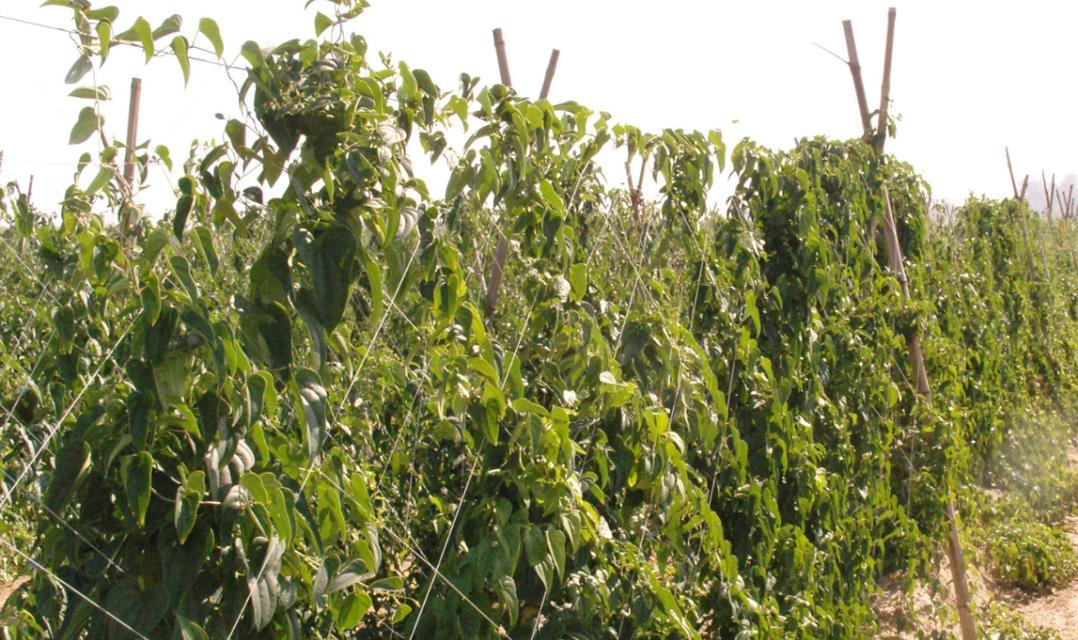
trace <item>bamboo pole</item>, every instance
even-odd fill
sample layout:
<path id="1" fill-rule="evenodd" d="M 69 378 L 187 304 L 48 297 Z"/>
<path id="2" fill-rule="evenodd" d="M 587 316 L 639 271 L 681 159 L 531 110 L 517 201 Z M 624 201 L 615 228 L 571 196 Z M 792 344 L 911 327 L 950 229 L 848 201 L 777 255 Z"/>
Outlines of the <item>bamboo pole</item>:
<path id="1" fill-rule="evenodd" d="M 497 307 L 501 282 L 503 278 L 505 263 L 507 259 L 509 246 L 508 233 L 509 221 L 507 216 L 500 233 L 487 283 L 485 299 L 485 305 L 488 312 L 493 312 Z M 502 84 L 508 88 L 512 88 L 512 82 L 507 57 L 504 37 L 501 28 L 493 29 L 493 36 L 499 70 Z"/>
<path id="2" fill-rule="evenodd" d="M 970 608 L 970 596 L 957 518 L 952 497 L 947 496 L 946 511 L 950 526 L 950 533 L 948 541 L 948 554 L 960 624 L 963 640 L 976 640 L 976 627 Z M 904 297 L 910 298 L 908 281 L 904 267 L 904 260 L 886 184 L 883 191 L 885 205 L 883 230 L 889 266 L 900 283 Z M 931 403 L 932 395 L 920 339 L 915 333 L 906 339 L 917 392 L 927 401 Z M 866 133 L 872 132 L 866 122 L 866 108 L 863 93 L 863 83 L 860 77 L 860 66 L 857 62 L 851 22 L 847 20 L 843 24 L 851 60 L 849 64 L 857 93 L 863 121 L 866 125 Z M 890 8 L 888 14 L 888 31 L 886 44 L 883 92 L 888 93 L 893 55 L 893 38 L 896 9 Z M 881 123 L 886 127 L 886 107 L 890 95 L 882 95 L 881 100 Z M 877 154 L 882 156 L 887 137 L 883 135 L 878 138 L 874 147 Z"/>
<path id="3" fill-rule="evenodd" d="M 141 79 L 132 77 L 126 141 L 124 177 L 129 197 L 133 189 L 136 159 L 135 148 L 137 144 L 137 134 L 141 89 Z"/>
<path id="4" fill-rule="evenodd" d="M 134 77 L 131 82 L 131 86 L 126 141 L 124 175 L 124 183 L 125 197 L 120 210 L 120 225 L 121 237 L 126 239 L 130 231 L 131 221 L 131 211 L 130 201 L 134 192 L 137 137 L 137 133 L 141 92 L 141 78 Z"/>
<path id="5" fill-rule="evenodd" d="M 551 54 L 540 94 L 540 99 L 548 99 L 552 83 L 557 67 L 560 55 L 560 51 L 557 49 L 553 49 Z"/>
<path id="6" fill-rule="evenodd" d="M 883 77 L 881 88 L 881 95 L 877 126 L 875 146 L 878 153 L 882 153 L 887 133 L 888 118 L 890 99 L 890 88 L 896 9 L 892 6 L 888 11 L 888 20 Z"/>
<path id="7" fill-rule="evenodd" d="M 859 109 L 859 113 L 862 123 L 864 135 L 868 135 L 871 131 L 871 125 L 865 91 L 862 80 L 861 69 L 857 52 L 851 20 L 844 20 L 843 24 L 848 56 L 848 65 L 852 76 Z"/>
<path id="8" fill-rule="evenodd" d="M 1009 152 L 1009 147 L 1005 147 L 1005 152 L 1008 170 L 1015 199 L 1020 199 L 1018 187 L 1016 182 L 1011 159 Z"/>
<path id="9" fill-rule="evenodd" d="M 500 75 L 501 83 L 507 87 L 511 87 L 512 85 L 507 58 L 505 43 L 502 30 L 499 28 L 493 30 L 493 35 Z"/>
<path id="10" fill-rule="evenodd" d="M 1044 192 L 1046 204 L 1046 215 L 1049 222 L 1052 222 L 1053 212 L 1053 208 L 1055 196 L 1055 174 L 1053 174 L 1050 188 L 1046 176 L 1044 169 L 1042 171 L 1042 188 Z"/>

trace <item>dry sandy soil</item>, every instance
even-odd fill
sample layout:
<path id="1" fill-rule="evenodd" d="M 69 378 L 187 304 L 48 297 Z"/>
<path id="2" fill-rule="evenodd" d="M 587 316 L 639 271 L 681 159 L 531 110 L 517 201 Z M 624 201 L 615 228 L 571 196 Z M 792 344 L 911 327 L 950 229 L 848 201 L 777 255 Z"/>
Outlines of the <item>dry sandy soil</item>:
<path id="1" fill-rule="evenodd" d="M 1057 630 L 1064 640 L 1078 640 L 1078 580 L 1073 580 L 1069 585 L 1043 597 L 1036 598 L 1024 603 L 1020 603 L 1016 608 L 1027 620 L 1040 626 Z M 1066 530 L 1072 544 L 1078 549 L 1078 517 L 1072 517 L 1067 520 Z"/>

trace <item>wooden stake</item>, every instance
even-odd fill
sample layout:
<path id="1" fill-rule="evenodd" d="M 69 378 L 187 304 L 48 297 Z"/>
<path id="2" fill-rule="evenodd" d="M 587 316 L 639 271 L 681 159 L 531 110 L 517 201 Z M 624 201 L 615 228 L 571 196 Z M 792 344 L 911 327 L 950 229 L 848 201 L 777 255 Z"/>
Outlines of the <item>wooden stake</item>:
<path id="1" fill-rule="evenodd" d="M 505 43 L 501 28 L 493 29 L 493 35 L 500 75 L 501 83 L 507 87 L 511 87 L 512 83 L 508 64 Z"/>
<path id="2" fill-rule="evenodd" d="M 960 535 L 953 499 L 948 495 L 946 510 L 949 523 L 948 555 L 963 640 L 976 640 L 976 626 L 970 608 L 970 596 Z M 908 280 L 904 268 L 904 260 L 895 222 L 888 190 L 885 184 L 883 190 L 885 206 L 885 215 L 883 227 L 889 264 L 901 285 L 904 298 L 910 300 Z M 914 333 L 907 338 L 908 351 L 914 372 L 915 389 L 928 402 L 932 402 L 932 394 L 923 355 L 923 351 L 919 336 Z"/>
<path id="3" fill-rule="evenodd" d="M 129 202 L 133 196 L 135 179 L 137 135 L 141 89 L 141 78 L 133 77 L 131 83 L 131 89 L 129 105 L 129 112 L 126 142 L 124 176 L 125 201 L 121 204 L 120 217 L 121 236 L 126 239 L 130 231 L 132 209 Z"/>
<path id="4" fill-rule="evenodd" d="M 137 143 L 137 134 L 141 88 L 141 79 L 132 77 L 126 144 L 124 177 L 129 198 L 133 190 L 136 159 L 135 150 Z"/>
<path id="5" fill-rule="evenodd" d="M 1046 213 L 1048 221 L 1051 222 L 1052 218 L 1052 214 L 1055 192 L 1055 175 L 1053 174 L 1051 185 L 1051 187 L 1049 187 L 1045 172 L 1046 171 L 1042 170 L 1042 188 L 1044 192 L 1046 204 Z"/>
<path id="6" fill-rule="evenodd" d="M 560 55 L 560 51 L 557 49 L 553 49 L 551 54 L 540 94 L 540 99 L 547 99 L 549 95 L 552 83 L 556 70 Z"/>
<path id="7" fill-rule="evenodd" d="M 892 6 L 888 11 L 888 23 L 886 41 L 883 78 L 881 88 L 881 98 L 878 119 L 875 145 L 879 149 L 878 153 L 882 153 L 887 134 L 888 118 L 890 99 L 890 88 L 896 9 Z"/>
<path id="8" fill-rule="evenodd" d="M 858 58 L 851 20 L 844 20 L 843 24 L 848 56 L 848 65 L 851 72 L 863 128 L 864 135 L 869 135 L 871 131 L 871 124 L 865 92 L 861 74 L 861 69 Z"/>
<path id="9" fill-rule="evenodd" d="M 959 530 L 952 497 L 948 496 L 946 506 L 950 527 L 948 553 L 963 640 L 976 640 L 976 627 L 970 608 L 969 590 Z M 904 260 L 887 187 L 883 185 L 883 193 L 885 206 L 883 228 L 889 265 L 902 286 L 903 295 L 909 300 L 909 288 L 904 266 Z M 907 339 L 908 349 L 917 392 L 930 402 L 932 394 L 919 336 L 914 334 Z M 867 118 L 867 108 L 863 95 L 863 87 L 853 39 L 852 26 L 848 20 L 843 23 L 851 59 L 850 64 L 866 134 L 872 134 Z M 888 17 L 887 47 L 884 64 L 884 92 L 889 92 L 892 57 L 894 25 L 897 10 L 890 7 Z M 886 106 L 890 96 L 881 96 L 881 122 L 886 128 Z M 879 136 L 874 147 L 877 154 L 883 155 L 886 136 Z"/>
<path id="10" fill-rule="evenodd" d="M 1015 199 L 1019 199 L 1019 192 L 1017 184 L 1015 178 L 1011 158 L 1009 152 L 1009 148 L 1005 146 L 1005 152 L 1009 174 Z"/>
<path id="11" fill-rule="evenodd" d="M 1029 179 L 1029 175 L 1027 173 L 1023 179 L 1022 186 L 1018 195 L 1017 199 L 1021 201 L 1025 201 L 1025 195 L 1027 191 Z"/>
<path id="12" fill-rule="evenodd" d="M 508 236 L 509 226 L 508 215 L 503 224 L 504 229 L 500 229 L 500 234 L 486 287 L 485 304 L 488 313 L 492 313 L 497 308 L 500 286 L 504 273 L 504 267 L 508 256 L 509 242 Z M 507 88 L 511 88 L 512 84 L 502 30 L 498 28 L 493 30 L 493 35 L 501 81 Z"/>

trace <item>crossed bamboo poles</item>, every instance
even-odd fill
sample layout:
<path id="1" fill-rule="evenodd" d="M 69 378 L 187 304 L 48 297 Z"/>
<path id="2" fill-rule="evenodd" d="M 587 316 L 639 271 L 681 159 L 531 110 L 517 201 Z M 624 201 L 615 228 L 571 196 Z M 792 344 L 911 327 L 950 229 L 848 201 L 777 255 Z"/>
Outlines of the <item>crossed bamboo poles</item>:
<path id="1" fill-rule="evenodd" d="M 892 7 L 888 12 L 888 19 L 880 103 L 875 131 L 873 127 L 865 93 L 851 20 L 842 21 L 848 54 L 848 63 L 854 86 L 864 135 L 877 155 L 883 156 L 887 132 L 896 9 Z M 961 630 L 963 640 L 976 640 L 976 627 L 970 607 L 970 596 L 957 515 L 955 511 L 953 497 L 948 494 L 945 508 L 949 523 L 948 554 Z M 883 185 L 884 207 L 883 233 L 889 265 L 901 285 L 903 297 L 908 300 L 910 296 L 902 251 L 887 187 Z M 932 395 L 919 335 L 912 333 L 907 340 L 916 391 L 927 401 L 931 403 Z"/>
<path id="2" fill-rule="evenodd" d="M 485 304 L 488 312 L 492 312 L 497 308 L 501 283 L 508 254 L 509 244 L 509 229 L 510 217 L 506 216 L 499 238 L 489 276 L 486 283 Z M 512 88 L 512 81 L 509 68 L 503 32 L 499 27 L 493 30 L 493 36 L 501 82 L 506 88 Z M 542 101 L 548 98 L 560 55 L 559 49 L 552 49 L 539 97 Z"/>

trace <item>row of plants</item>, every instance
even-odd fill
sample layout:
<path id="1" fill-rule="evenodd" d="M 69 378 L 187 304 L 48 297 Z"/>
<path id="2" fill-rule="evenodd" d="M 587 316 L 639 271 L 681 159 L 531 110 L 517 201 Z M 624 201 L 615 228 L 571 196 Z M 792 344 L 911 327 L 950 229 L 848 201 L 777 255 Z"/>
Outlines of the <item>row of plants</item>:
<path id="1" fill-rule="evenodd" d="M 182 167 L 175 209 L 160 217 L 141 211 L 118 166 L 125 149 L 108 137 L 94 105 L 79 118 L 72 140 L 100 136 L 107 144 L 96 159 L 86 155 L 56 215 L 41 215 L 13 186 L 4 192 L 2 242 L 19 260 L 5 263 L 2 301 L 4 523 L 26 523 L 20 540 L 4 534 L 8 556 L 38 571 L 8 604 L 5 637 L 167 637 L 860 638 L 876 625 L 870 602 L 876 577 L 895 568 L 926 573 L 942 536 L 946 499 L 983 474 L 1006 436 L 1007 411 L 1040 397 L 1061 404 L 1074 397 L 1078 359 L 1078 302 L 1071 227 L 1040 221 L 1018 202 L 970 201 L 947 226 L 926 211 L 928 188 L 912 168 L 857 141 L 802 140 L 785 152 L 743 141 L 728 151 L 720 132 L 641 131 L 574 103 L 532 101 L 464 74 L 455 89 L 438 88 L 426 72 L 369 53 L 363 37 L 344 33 L 366 3 L 340 0 L 314 17 L 316 37 L 265 49 L 245 43 L 244 117 L 227 121 L 220 142 L 195 146 Z M 53 0 L 69 9 L 81 34 L 73 84 L 124 42 L 154 54 L 169 46 L 186 75 L 199 35 L 221 56 L 221 33 L 207 18 L 187 37 L 179 16 L 154 29 L 142 18 L 122 33 L 116 8 Z M 613 152 L 646 164 L 660 195 L 634 213 L 635 197 L 605 182 L 597 158 Z M 884 185 L 891 195 L 914 289 L 910 303 L 888 269 L 880 234 Z M 907 337 L 923 335 L 935 400 L 918 399 L 908 378 Z M 485 305 L 487 272 L 503 233 L 510 249 L 497 306 Z M 453 166 L 443 191 L 425 183 L 411 168 L 418 153 Z M 730 170 L 737 187 L 722 212 L 708 204 L 715 173 Z M 138 164 L 173 163 L 167 149 L 142 147 Z M 75 93 L 96 103 L 108 93 L 88 85 Z M 470 137 L 460 150 L 449 147 L 462 129 Z"/>

